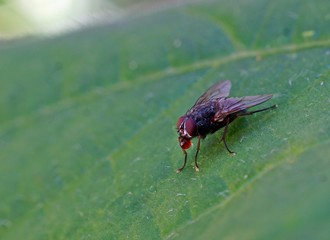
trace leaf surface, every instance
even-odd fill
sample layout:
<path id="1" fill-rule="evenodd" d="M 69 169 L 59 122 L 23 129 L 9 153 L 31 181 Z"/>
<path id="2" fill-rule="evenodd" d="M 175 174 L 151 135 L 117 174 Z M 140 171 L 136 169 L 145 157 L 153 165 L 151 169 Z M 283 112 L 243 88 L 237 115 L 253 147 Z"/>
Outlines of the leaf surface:
<path id="1" fill-rule="evenodd" d="M 328 1 L 221 1 L 191 2 L 146 13 L 109 25 L 84 30 L 53 39 L 26 39 L 0 45 L 0 195 L 0 239 L 152 239 L 179 238 L 216 239 L 220 236 L 230 239 L 326 238 L 329 234 L 329 194 L 326 187 L 329 180 L 330 88 L 330 53 Z M 221 131 L 209 136 L 202 142 L 199 157 L 201 172 L 196 173 L 193 168 L 194 147 L 189 150 L 188 166 L 180 175 L 174 172 L 182 164 L 183 156 L 178 144 L 175 126 L 177 120 L 210 85 L 225 78 L 232 80 L 231 96 L 237 97 L 273 93 L 275 97 L 263 105 L 278 104 L 277 109 L 237 120 L 229 127 L 227 144 L 238 154 L 230 157 L 220 142 Z"/>

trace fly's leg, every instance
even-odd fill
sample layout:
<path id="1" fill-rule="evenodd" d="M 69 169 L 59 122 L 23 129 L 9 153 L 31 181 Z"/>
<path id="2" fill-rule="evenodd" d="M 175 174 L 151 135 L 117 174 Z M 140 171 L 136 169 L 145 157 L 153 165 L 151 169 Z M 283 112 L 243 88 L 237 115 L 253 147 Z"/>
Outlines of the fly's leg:
<path id="1" fill-rule="evenodd" d="M 226 137 L 227 131 L 229 124 L 230 121 L 229 120 L 231 119 L 227 118 L 226 127 L 225 125 L 224 131 L 222 136 L 221 141 L 223 141 L 226 148 L 229 153 L 233 155 L 236 155 L 236 153 L 230 150 L 227 145 L 226 141 Z"/>
<path id="2" fill-rule="evenodd" d="M 239 113 L 234 117 L 238 117 L 252 115 L 255 113 L 256 113 L 264 111 L 278 107 L 276 106 L 278 105 L 273 105 L 273 106 L 258 110 L 249 112 L 243 112 Z M 226 140 L 226 135 L 228 126 L 230 122 L 229 120 L 231 119 L 227 118 L 227 121 L 222 138 L 220 139 L 223 140 L 225 146 L 227 150 L 230 154 L 235 155 L 236 153 L 230 150 L 227 145 Z"/>
<path id="3" fill-rule="evenodd" d="M 182 149 L 184 153 L 185 157 L 184 158 L 184 163 L 182 167 L 176 170 L 178 171 L 175 172 L 179 173 L 185 168 L 187 160 L 187 153 L 185 149 Z"/>
<path id="4" fill-rule="evenodd" d="M 273 106 L 258 110 L 249 112 L 245 112 L 237 114 L 236 116 L 239 117 L 244 116 L 251 115 L 255 113 L 265 111 L 270 109 L 277 108 L 277 105 L 273 105 Z"/>
<path id="5" fill-rule="evenodd" d="M 201 136 L 198 136 L 198 141 L 195 157 L 195 168 L 196 172 L 199 172 L 199 168 L 197 160 L 197 158 L 200 148 L 200 142 Z"/>

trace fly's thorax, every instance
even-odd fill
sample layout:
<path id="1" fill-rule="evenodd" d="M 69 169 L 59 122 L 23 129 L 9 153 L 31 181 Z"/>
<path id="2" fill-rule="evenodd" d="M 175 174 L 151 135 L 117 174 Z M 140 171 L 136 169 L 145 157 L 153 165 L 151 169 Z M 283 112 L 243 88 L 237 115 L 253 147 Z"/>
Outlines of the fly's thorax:
<path id="1" fill-rule="evenodd" d="M 194 119 L 197 126 L 198 131 L 198 135 L 199 135 L 203 138 L 207 137 L 205 136 L 216 131 L 222 127 L 224 125 L 220 122 L 214 121 L 214 117 L 217 112 L 219 111 L 218 106 L 218 102 L 216 101 L 211 101 L 209 102 L 204 104 L 197 107 L 190 113 L 192 118 Z"/>
<path id="2" fill-rule="evenodd" d="M 190 110 L 189 115 L 191 115 L 191 117 L 197 121 L 201 119 L 210 118 L 214 116 L 217 111 L 218 105 L 219 104 L 215 101 L 211 101 L 204 104 L 197 106 L 194 108 Z"/>
<path id="3" fill-rule="evenodd" d="M 189 116 L 194 119 L 198 129 L 204 125 L 205 125 L 205 123 L 211 122 L 216 112 L 217 106 L 216 102 L 215 102 L 212 101 L 205 104 L 198 106 L 197 106 L 189 112 Z"/>

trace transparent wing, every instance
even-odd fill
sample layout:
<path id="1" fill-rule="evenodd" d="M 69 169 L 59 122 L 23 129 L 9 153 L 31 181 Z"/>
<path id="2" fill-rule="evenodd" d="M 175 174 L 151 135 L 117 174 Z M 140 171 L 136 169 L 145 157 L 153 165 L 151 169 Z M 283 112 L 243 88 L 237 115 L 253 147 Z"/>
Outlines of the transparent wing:
<path id="1" fill-rule="evenodd" d="M 219 82 L 211 86 L 203 95 L 198 98 L 194 105 L 194 106 L 202 104 L 209 101 L 213 99 L 220 98 L 228 97 L 231 87 L 231 82 L 230 80 L 226 80 L 226 81 Z"/>
<path id="2" fill-rule="evenodd" d="M 249 96 L 238 98 L 233 98 L 221 99 L 219 102 L 219 106 L 218 110 L 213 119 L 213 121 L 222 121 L 225 117 L 229 115 L 249 108 L 260 104 L 267 101 L 272 98 L 272 94 L 269 94 L 265 95 Z"/>

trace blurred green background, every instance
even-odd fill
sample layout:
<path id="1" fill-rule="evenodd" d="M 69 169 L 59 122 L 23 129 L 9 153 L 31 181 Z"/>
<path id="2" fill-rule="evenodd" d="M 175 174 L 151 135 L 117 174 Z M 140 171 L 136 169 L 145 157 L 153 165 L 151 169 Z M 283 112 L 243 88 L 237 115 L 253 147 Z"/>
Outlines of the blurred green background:
<path id="1" fill-rule="evenodd" d="M 330 89 L 329 85 L 330 69 L 330 4 L 328 0 L 307 1 L 233 0 L 211 1 L 96 1 L 92 2 L 62 1 L 38 8 L 38 1 L 29 2 L 34 13 L 26 16 L 27 8 L 18 7 L 22 1 L 0 1 L 0 42 L 0 239 L 292 239 L 327 239 L 330 233 L 329 151 L 330 135 Z M 194 145 L 189 151 L 188 166 L 180 175 L 174 172 L 182 164 L 183 156 L 177 141 L 176 121 L 211 84 L 226 79 L 233 81 L 231 96 L 241 96 L 274 93 L 273 99 L 263 105 L 279 104 L 277 109 L 237 120 L 230 126 L 227 140 L 230 148 L 238 153 L 230 157 L 220 142 L 221 131 L 209 136 L 202 142 L 199 157 L 201 172 L 196 173 L 193 168 Z M 53 9 L 63 9 L 55 14 Z M 34 15 L 41 9 L 41 15 Z"/>

